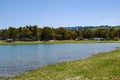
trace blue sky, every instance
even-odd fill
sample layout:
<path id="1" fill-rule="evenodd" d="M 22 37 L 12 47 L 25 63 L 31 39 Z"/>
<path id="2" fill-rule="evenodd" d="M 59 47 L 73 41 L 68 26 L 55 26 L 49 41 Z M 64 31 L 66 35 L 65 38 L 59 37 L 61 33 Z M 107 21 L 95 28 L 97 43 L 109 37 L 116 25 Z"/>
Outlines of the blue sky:
<path id="1" fill-rule="evenodd" d="M 56 27 L 65 26 L 78 26 L 78 25 L 83 26 L 87 26 L 106 25 L 119 25 L 120 23 L 120 0 L 0 0 L 0 29 L 3 28 L 8 28 L 9 26 L 18 27 L 28 25 L 38 25 L 39 27 L 48 26 Z"/>

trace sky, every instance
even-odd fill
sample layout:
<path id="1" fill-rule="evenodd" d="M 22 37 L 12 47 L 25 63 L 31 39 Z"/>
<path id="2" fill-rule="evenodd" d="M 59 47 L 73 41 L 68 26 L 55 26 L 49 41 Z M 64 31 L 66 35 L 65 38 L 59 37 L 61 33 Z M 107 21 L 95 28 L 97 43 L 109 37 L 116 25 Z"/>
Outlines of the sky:
<path id="1" fill-rule="evenodd" d="M 120 0 L 0 0 L 0 29 L 2 29 L 7 28 L 11 26 L 13 27 L 17 27 L 29 25 L 37 25 L 40 27 L 46 26 L 55 27 L 60 27 L 65 26 L 63 27 L 74 26 L 88 26 L 107 25 L 120 25 Z"/>

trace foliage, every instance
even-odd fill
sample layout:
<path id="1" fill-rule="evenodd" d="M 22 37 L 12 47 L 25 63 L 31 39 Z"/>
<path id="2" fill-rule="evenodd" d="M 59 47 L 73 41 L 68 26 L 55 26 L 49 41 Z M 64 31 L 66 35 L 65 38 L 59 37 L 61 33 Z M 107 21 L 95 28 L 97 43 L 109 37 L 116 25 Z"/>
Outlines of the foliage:
<path id="1" fill-rule="evenodd" d="M 17 29 L 13 27 L 9 27 L 8 32 L 7 30 L 8 34 L 8 38 L 11 38 L 15 40 L 16 39 L 19 37 L 18 29 Z"/>
<path id="2" fill-rule="evenodd" d="M 54 39 L 56 34 L 54 33 L 56 32 L 52 31 L 54 30 L 49 27 L 44 27 L 42 30 L 41 36 L 42 40 L 50 40 Z"/>
<path id="3" fill-rule="evenodd" d="M 30 26 L 26 25 L 28 26 L 16 28 L 12 27 L 7 28 L 9 29 L 4 29 L 0 30 L 0 40 L 13 39 L 13 40 L 26 41 L 47 40 L 76 40 L 76 39 L 80 40 L 87 39 L 100 38 L 104 38 L 106 40 L 116 40 L 116 37 L 118 41 L 120 38 L 120 29 L 118 27 L 120 26 L 117 26 L 117 29 L 109 26 L 104 27 L 106 26 L 96 27 L 94 30 L 92 26 L 92 30 L 90 27 L 86 28 L 88 27 L 78 29 L 76 30 L 72 29 L 71 31 L 71 29 L 67 29 L 62 27 L 56 28 L 52 28 L 45 26 L 47 27 L 41 28 L 40 28 L 36 25 L 33 26 L 29 25 Z"/>

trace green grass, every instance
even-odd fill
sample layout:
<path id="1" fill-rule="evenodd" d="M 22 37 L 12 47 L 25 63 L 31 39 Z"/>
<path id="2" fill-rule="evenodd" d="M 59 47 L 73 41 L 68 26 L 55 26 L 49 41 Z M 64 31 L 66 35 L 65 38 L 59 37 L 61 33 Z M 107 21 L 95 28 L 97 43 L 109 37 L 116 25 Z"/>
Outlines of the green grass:
<path id="1" fill-rule="evenodd" d="M 74 40 L 52 40 L 54 41 L 50 41 L 45 43 L 42 41 L 16 41 L 12 42 L 0 41 L 0 45 L 3 44 L 1 45 L 12 44 L 60 44 L 73 43 L 111 43 L 112 41 L 112 43 L 116 42 L 120 42 L 120 41 L 116 41 L 110 40 L 101 41 L 87 40 L 76 41 Z"/>
<path id="2" fill-rule="evenodd" d="M 16 41 L 12 42 L 0 41 L 0 44 L 4 45 L 9 44 L 40 44 L 44 42 L 40 41 Z"/>
<path id="3" fill-rule="evenodd" d="M 118 49 L 110 52 L 106 52 L 95 55 L 93 55 L 90 57 L 80 60 L 65 62 L 60 63 L 51 65 L 45 66 L 44 67 L 33 70 L 28 71 L 22 74 L 16 75 L 16 76 L 11 78 L 11 80 L 120 80 L 120 48 Z M 0 80 L 9 80 L 10 78 L 5 79 L 1 78 Z"/>

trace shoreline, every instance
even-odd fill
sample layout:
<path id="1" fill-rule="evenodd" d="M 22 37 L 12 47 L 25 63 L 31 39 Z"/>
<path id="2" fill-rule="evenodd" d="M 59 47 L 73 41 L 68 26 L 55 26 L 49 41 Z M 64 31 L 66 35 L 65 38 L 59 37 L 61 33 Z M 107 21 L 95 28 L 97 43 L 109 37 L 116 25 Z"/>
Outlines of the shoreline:
<path id="1" fill-rule="evenodd" d="M 120 43 L 120 41 L 115 41 L 111 40 L 107 41 L 108 40 L 103 41 L 99 41 L 89 40 L 83 40 L 79 41 L 71 40 L 51 40 L 47 42 L 41 41 L 16 41 L 12 42 L 0 41 L 0 45 L 9 45 L 22 44 L 66 44 L 79 43 L 77 44 L 86 43 Z"/>
<path id="2" fill-rule="evenodd" d="M 69 70 L 73 70 L 70 68 L 73 67 L 75 70 L 75 65 L 72 64 L 77 64 L 76 67 L 78 70 L 80 66 L 78 65 L 83 65 L 87 67 L 88 66 L 95 66 L 93 65 L 92 65 L 85 64 L 90 62 L 88 61 L 93 62 L 97 62 L 94 60 L 98 60 L 99 62 L 99 59 L 104 62 L 104 60 L 106 60 L 108 59 L 109 61 L 109 57 L 111 59 L 112 57 L 118 59 L 120 56 L 120 49 L 118 46 L 116 49 L 108 52 L 101 52 L 97 54 L 93 55 L 90 56 L 82 59 L 75 60 L 62 62 L 54 64 L 52 64 L 41 67 L 31 70 L 29 70 L 21 74 L 16 74 L 18 75 L 4 77 L 0 76 L 0 79 L 4 80 L 8 79 L 9 80 L 9 79 L 14 80 L 21 80 L 19 79 L 24 80 L 28 78 L 30 79 L 31 80 L 37 80 L 36 77 L 37 76 L 41 76 L 41 79 L 43 75 L 45 76 L 43 79 L 43 80 L 48 78 L 45 78 L 48 76 L 50 75 L 48 74 L 47 75 L 47 71 L 49 73 L 49 71 L 52 73 L 50 74 L 55 74 L 56 70 L 58 70 L 57 73 L 60 74 L 61 72 L 61 71 L 65 71 L 61 69 L 60 70 L 59 72 L 59 69 L 58 68 L 63 68 L 65 67 L 69 69 Z M 62 76 L 60 76 L 64 79 L 63 75 L 64 75 L 66 74 L 61 74 Z M 108 79 L 106 80 L 110 80 L 112 78 L 107 77 Z M 51 79 L 53 79 L 55 78 L 51 75 Z M 114 65 L 112 63 L 111 62 L 110 66 Z M 40 70 L 41 74 L 41 75 L 38 73 Z M 33 77 L 35 78 L 33 79 L 31 79 L 29 78 Z M 101 64 L 101 62 L 100 62 L 96 64 Z M 74 77 L 71 77 L 72 80 Z M 44 73 L 44 75 L 43 73 L 42 75 L 42 71 Z M 119 64 L 120 59 L 118 62 Z M 119 78 L 120 80 L 120 77 L 116 77 Z M 59 78 L 56 79 L 60 80 Z M 116 67 L 118 66 L 117 64 Z M 105 73 L 108 74 L 110 73 Z M 102 58 L 103 60 L 101 60 Z M 71 66 L 69 66 L 70 64 Z M 68 72 L 67 74 L 69 74 Z M 90 80 L 92 80 L 91 78 Z"/>

